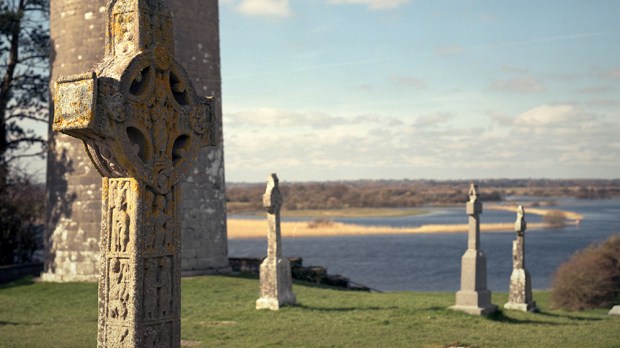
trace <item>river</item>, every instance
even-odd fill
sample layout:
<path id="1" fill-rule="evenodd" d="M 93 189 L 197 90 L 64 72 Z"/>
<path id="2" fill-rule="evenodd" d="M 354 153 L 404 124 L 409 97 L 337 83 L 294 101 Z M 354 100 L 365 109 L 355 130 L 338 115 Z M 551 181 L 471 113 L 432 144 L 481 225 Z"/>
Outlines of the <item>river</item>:
<path id="1" fill-rule="evenodd" d="M 451 234 L 427 234 L 298 238 L 283 238 L 283 253 L 288 256 L 301 256 L 304 260 L 304 265 L 318 265 L 326 267 L 330 274 L 340 274 L 349 278 L 353 281 L 381 291 L 457 291 L 460 285 L 461 258 L 467 246 L 467 233 L 455 233 Z M 533 289 L 546 289 L 550 287 L 554 271 L 575 252 L 594 242 L 603 241 L 612 235 L 620 233 L 620 199 L 596 200 L 558 199 L 554 209 L 572 211 L 582 214 L 584 218 L 579 225 L 569 225 L 563 228 L 551 229 L 544 228 L 527 230 L 525 240 L 526 246 L 525 265 L 531 274 Z M 487 278 L 488 288 L 493 291 L 507 291 L 512 267 L 512 242 L 515 238 L 515 233 L 481 233 L 481 248 L 487 256 Z M 464 206 L 452 208 L 428 208 L 430 214 L 392 218 L 353 218 L 333 220 L 364 225 L 417 226 L 428 224 L 438 224 L 467 223 Z M 229 244 L 229 256 L 234 257 L 264 257 L 266 253 L 266 239 L 230 239 Z M 513 222 L 517 217 L 512 212 L 489 210 L 480 215 L 482 223 L 501 222 Z M 526 208 L 526 221 L 539 222 L 542 218 L 528 213 Z"/>

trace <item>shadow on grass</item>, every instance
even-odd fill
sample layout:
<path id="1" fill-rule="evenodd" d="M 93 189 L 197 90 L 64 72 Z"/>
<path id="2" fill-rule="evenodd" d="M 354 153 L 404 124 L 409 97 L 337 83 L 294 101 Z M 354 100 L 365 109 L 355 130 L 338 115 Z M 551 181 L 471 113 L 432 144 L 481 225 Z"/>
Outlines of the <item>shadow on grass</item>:
<path id="1" fill-rule="evenodd" d="M 420 308 L 421 311 L 443 311 L 448 309 L 448 307 L 446 305 L 445 307 L 441 306 L 433 306 L 425 308 Z"/>
<path id="2" fill-rule="evenodd" d="M 8 283 L 2 284 L 0 284 L 0 290 L 5 289 L 19 287 L 24 286 L 33 285 L 35 282 L 32 276 L 27 276 Z"/>
<path id="3" fill-rule="evenodd" d="M 565 314 L 559 314 L 547 312 L 540 312 L 539 315 L 556 318 L 562 318 L 570 320 L 581 321 L 599 321 L 604 320 L 601 318 L 582 317 L 578 316 Z"/>
<path id="4" fill-rule="evenodd" d="M 364 293 L 374 292 L 375 293 L 383 293 L 382 291 L 374 289 L 370 289 L 370 291 L 365 291 L 357 289 L 351 288 L 347 288 L 324 284 L 297 279 L 292 279 L 293 285 L 311 288 L 327 289 L 337 291 L 353 292 Z M 222 275 L 220 276 L 240 279 L 249 279 L 256 280 L 260 279 L 259 274 L 248 272 L 242 271 L 240 272 L 234 272 L 230 274 Z M 354 285 L 361 285 L 354 282 L 350 282 Z"/>
<path id="5" fill-rule="evenodd" d="M 23 325 L 23 324 L 12 322 L 0 321 L 0 327 L 5 326 L 14 326 Z"/>
<path id="6" fill-rule="evenodd" d="M 562 324 L 556 323 L 543 321 L 527 319 L 523 319 L 523 320 L 510 317 L 505 315 L 501 310 L 487 316 L 486 318 L 489 320 L 502 323 L 515 324 L 534 324 L 554 326 L 560 325 Z"/>
<path id="7" fill-rule="evenodd" d="M 21 323 L 4 321 L 0 321 L 0 327 L 5 326 L 19 326 L 28 325 L 26 326 L 40 325 L 40 323 Z"/>
<path id="8" fill-rule="evenodd" d="M 240 272 L 233 272 L 229 274 L 222 274 L 217 276 L 219 276 L 231 278 L 244 279 L 259 279 L 259 275 L 254 273 L 242 271 Z"/>
<path id="9" fill-rule="evenodd" d="M 321 307 L 309 306 L 302 304 L 298 303 L 295 307 L 303 309 L 325 312 L 342 312 L 365 311 L 370 311 L 391 310 L 397 309 L 399 308 L 394 306 L 390 307 Z"/>

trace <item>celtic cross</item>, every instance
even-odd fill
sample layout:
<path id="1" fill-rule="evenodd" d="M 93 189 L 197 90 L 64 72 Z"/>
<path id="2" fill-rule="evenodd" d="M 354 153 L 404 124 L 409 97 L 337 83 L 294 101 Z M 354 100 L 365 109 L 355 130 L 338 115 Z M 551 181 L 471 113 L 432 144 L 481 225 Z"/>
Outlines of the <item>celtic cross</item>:
<path id="1" fill-rule="evenodd" d="M 164 0 L 111 0 L 107 6 L 105 57 L 88 73 L 58 78 L 55 87 L 55 108 L 53 129 L 81 139 L 93 163 L 103 178 L 103 199 L 99 293 L 99 322 L 98 347 L 180 347 L 180 290 L 181 258 L 180 215 L 176 204 L 180 201 L 179 180 L 190 168 L 200 147 L 217 144 L 211 100 L 197 96 L 183 68 L 175 61 L 171 15 Z"/>

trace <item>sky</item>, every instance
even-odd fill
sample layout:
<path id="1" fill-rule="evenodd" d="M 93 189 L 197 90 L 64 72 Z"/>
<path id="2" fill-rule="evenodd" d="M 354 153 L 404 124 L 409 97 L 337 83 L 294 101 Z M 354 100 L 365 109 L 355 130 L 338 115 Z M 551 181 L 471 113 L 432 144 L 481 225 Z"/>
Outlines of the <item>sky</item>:
<path id="1" fill-rule="evenodd" d="M 455 0 L 220 0 L 220 23 L 226 180 L 230 182 L 261 182 L 273 171 L 284 181 L 384 179 L 589 178 L 620 178 L 620 1 L 546 0 L 528 2 Z"/>

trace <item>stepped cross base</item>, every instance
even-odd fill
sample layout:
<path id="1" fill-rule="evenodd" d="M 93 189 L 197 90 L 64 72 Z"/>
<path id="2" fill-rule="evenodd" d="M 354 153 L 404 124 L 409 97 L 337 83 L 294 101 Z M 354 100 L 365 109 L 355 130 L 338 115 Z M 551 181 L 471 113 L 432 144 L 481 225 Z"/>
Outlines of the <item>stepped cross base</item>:
<path id="1" fill-rule="evenodd" d="M 489 315 L 496 312 L 498 310 L 498 306 L 491 303 L 491 291 L 487 290 L 481 290 L 477 291 L 473 290 L 461 290 L 456 293 L 456 305 L 449 307 L 449 309 L 463 312 L 474 315 Z"/>
<path id="2" fill-rule="evenodd" d="M 291 269 L 289 260 L 285 258 L 279 258 L 275 263 L 273 259 L 266 258 L 260 266 L 261 296 L 256 302 L 256 309 L 263 309 L 278 310 L 284 305 L 296 305 L 296 297 L 292 290 L 292 284 Z"/>
<path id="3" fill-rule="evenodd" d="M 461 289 L 456 294 L 456 305 L 448 308 L 476 315 L 487 315 L 496 312 L 498 307 L 491 303 L 491 291 L 486 288 L 486 256 L 481 250 L 469 249 L 464 253 L 462 259 L 461 282 Z"/>
<path id="4" fill-rule="evenodd" d="M 535 313 L 539 312 L 539 310 L 536 305 L 536 301 L 531 301 L 533 302 L 525 303 L 515 303 L 509 302 L 503 305 L 505 309 L 513 310 L 517 310 L 525 312 L 531 312 Z"/>

